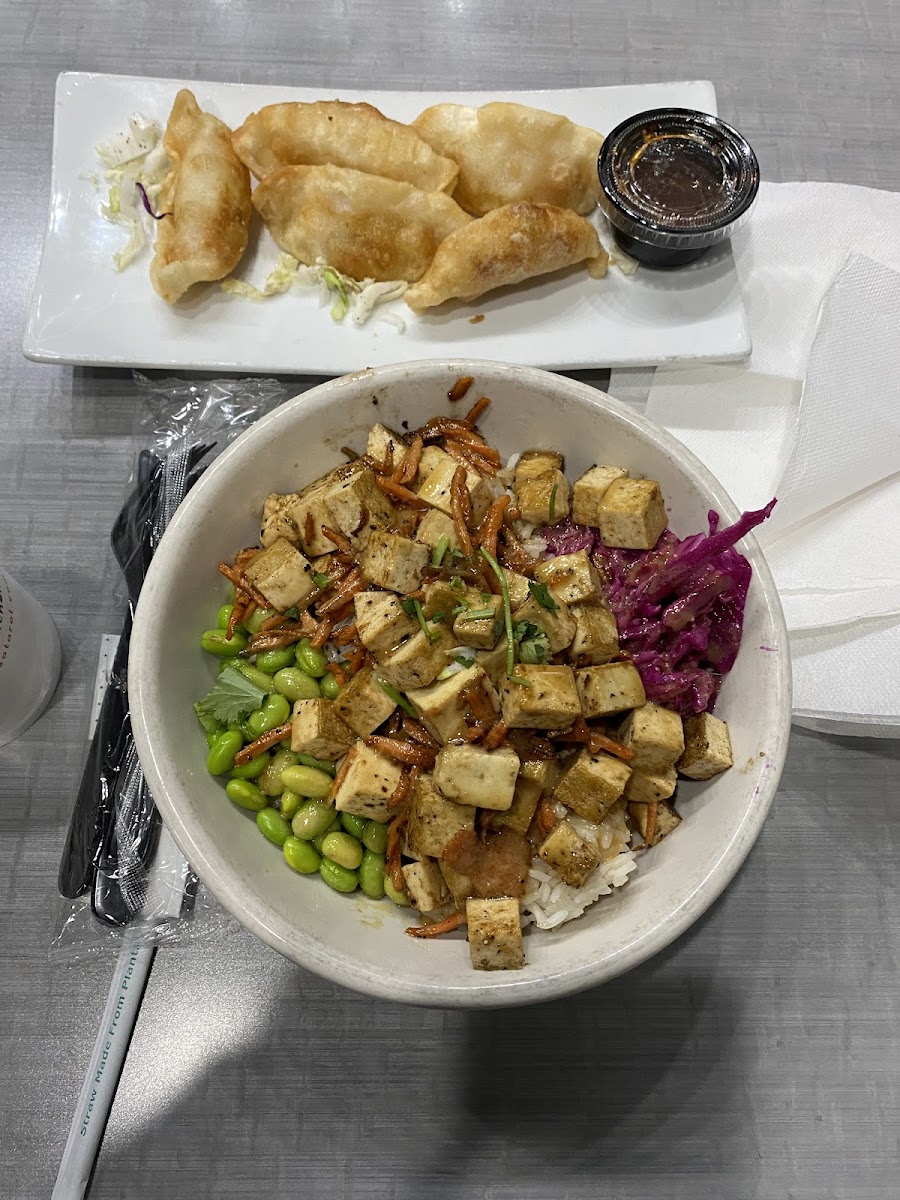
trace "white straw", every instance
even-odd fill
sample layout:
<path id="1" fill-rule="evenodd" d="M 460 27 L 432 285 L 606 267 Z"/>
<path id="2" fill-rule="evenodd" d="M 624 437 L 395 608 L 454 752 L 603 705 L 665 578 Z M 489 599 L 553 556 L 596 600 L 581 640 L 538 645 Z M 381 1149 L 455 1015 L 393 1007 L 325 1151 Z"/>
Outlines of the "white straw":
<path id="1" fill-rule="evenodd" d="M 113 1101 L 119 1077 L 141 1002 L 142 996 L 155 951 L 153 946 L 133 945 L 124 947 L 120 953 L 85 1080 L 79 1096 L 51 1200 L 75 1200 L 84 1196 L 91 1175 L 99 1144 Z"/>

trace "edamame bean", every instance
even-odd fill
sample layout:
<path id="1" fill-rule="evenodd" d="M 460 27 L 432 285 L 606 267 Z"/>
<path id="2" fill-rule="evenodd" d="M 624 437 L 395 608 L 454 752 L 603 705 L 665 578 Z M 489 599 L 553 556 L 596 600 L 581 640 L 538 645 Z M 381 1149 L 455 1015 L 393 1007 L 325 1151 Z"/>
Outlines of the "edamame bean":
<path id="1" fill-rule="evenodd" d="M 299 810 L 303 803 L 302 797 L 286 788 L 281 794 L 278 803 L 279 810 L 286 820 L 292 820 Z"/>
<path id="2" fill-rule="evenodd" d="M 366 824 L 366 820 L 350 813 L 342 812 L 340 816 L 341 823 L 345 831 L 357 840 L 361 841 L 363 831 Z"/>
<path id="3" fill-rule="evenodd" d="M 388 829 L 387 825 L 379 823 L 373 820 L 368 820 L 361 836 L 362 843 L 366 849 L 381 856 L 385 853 L 387 845 Z"/>
<path id="4" fill-rule="evenodd" d="M 366 896 L 372 899 L 381 899 L 385 893 L 385 883 L 384 856 L 366 849 L 358 871 L 359 886 Z"/>
<path id="5" fill-rule="evenodd" d="M 281 647 L 259 653 L 256 657 L 256 664 L 258 668 L 268 673 L 272 674 L 293 664 L 295 660 L 294 655 L 294 646 Z"/>
<path id="6" fill-rule="evenodd" d="M 275 615 L 275 610 L 268 608 L 257 608 L 253 612 L 243 623 L 244 627 L 248 630 L 251 635 L 257 634 L 260 630 L 261 625 L 270 617 Z"/>
<path id="7" fill-rule="evenodd" d="M 325 760 L 320 760 L 310 755 L 300 752 L 298 755 L 299 763 L 326 772 L 333 778 L 336 774 L 336 767 L 335 763 Z"/>
<path id="8" fill-rule="evenodd" d="M 340 687 L 334 675 L 329 672 L 321 679 L 320 685 L 321 693 L 326 699 L 335 700 L 340 692 Z"/>
<path id="9" fill-rule="evenodd" d="M 223 774 L 234 766 L 234 757 L 243 746 L 242 734 L 227 730 L 218 736 L 209 750 L 207 758 L 207 768 L 210 774 L 215 775 Z"/>
<path id="10" fill-rule="evenodd" d="M 266 808 L 268 801 L 256 785 L 249 781 L 238 779 L 231 779 L 226 785 L 225 790 L 226 794 L 231 801 L 241 807 L 251 811 L 258 812 Z"/>
<path id="11" fill-rule="evenodd" d="M 292 829 L 295 836 L 301 839 L 310 841 L 320 836 L 324 836 L 331 828 L 335 819 L 335 811 L 330 807 L 314 800 L 309 800 L 302 804 L 292 820 Z M 295 789 L 289 789 L 292 793 Z"/>
<path id="12" fill-rule="evenodd" d="M 306 797 L 317 800 L 323 800 L 327 798 L 330 792 L 333 781 L 330 775 L 323 771 L 303 765 L 299 765 L 285 768 L 281 773 L 282 785 Z"/>
<path id="13" fill-rule="evenodd" d="M 405 893 L 397 891 L 394 887 L 389 873 L 385 870 L 383 880 L 384 892 L 395 905 L 402 907 L 409 907 L 409 901 Z"/>
<path id="14" fill-rule="evenodd" d="M 239 659 L 235 664 L 244 676 L 267 694 L 273 692 L 274 688 L 274 681 L 272 676 L 260 670 L 245 660 Z"/>
<path id="15" fill-rule="evenodd" d="M 326 835 L 323 841 L 322 851 L 325 857 L 350 870 L 355 870 L 360 866 L 363 856 L 363 849 L 358 840 L 345 832 L 341 831 L 332 833 Z"/>
<path id="16" fill-rule="evenodd" d="M 201 649 L 220 658 L 235 658 L 246 648 L 248 643 L 245 635 L 237 630 L 230 640 L 225 635 L 226 631 L 218 629 L 204 631 L 201 635 Z"/>
<path id="17" fill-rule="evenodd" d="M 251 712 L 247 718 L 246 725 L 256 738 L 289 721 L 291 710 L 290 702 L 284 697 L 276 693 L 267 697 L 262 707 Z"/>
<path id="18" fill-rule="evenodd" d="M 270 763 L 271 757 L 268 751 L 264 751 L 246 763 L 232 768 L 230 774 L 232 779 L 254 780 L 263 775 Z"/>
<path id="19" fill-rule="evenodd" d="M 312 839 L 312 843 L 319 853 L 323 853 L 322 849 L 325 838 L 331 833 L 340 831 L 340 822 L 336 819 L 328 830 L 320 836 Z"/>
<path id="20" fill-rule="evenodd" d="M 315 699 L 322 695 L 317 681 L 298 667 L 286 667 L 279 670 L 274 677 L 273 685 L 275 690 L 292 702 L 302 699 Z"/>
<path id="21" fill-rule="evenodd" d="M 322 678 L 327 672 L 327 658 L 322 650 L 311 646 L 309 639 L 302 639 L 296 644 L 295 653 L 295 659 L 297 664 L 304 672 L 313 677 Z"/>
<path id="22" fill-rule="evenodd" d="M 288 821 L 273 807 L 266 807 L 257 812 L 256 820 L 257 826 L 265 838 L 274 844 L 282 847 L 291 834 L 291 827 Z"/>
<path id="23" fill-rule="evenodd" d="M 207 745 L 211 748 L 218 737 L 222 731 L 221 729 L 217 732 L 211 732 L 206 734 Z"/>
<path id="24" fill-rule="evenodd" d="M 358 883 L 356 871 L 348 869 L 324 857 L 319 866 L 319 874 L 328 886 L 340 892 L 349 894 L 356 890 Z"/>
<path id="25" fill-rule="evenodd" d="M 320 856 L 309 843 L 294 837 L 288 837 L 283 844 L 283 854 L 286 861 L 293 870 L 302 874 L 312 874 L 318 871 L 322 860 Z"/>
<path id="26" fill-rule="evenodd" d="M 298 763 L 298 755 L 288 749 L 279 749 L 269 760 L 260 780 L 259 785 L 265 794 L 274 797 L 279 796 L 284 789 L 281 779 L 281 772 L 284 768 Z"/>
<path id="27" fill-rule="evenodd" d="M 235 605 L 229 603 L 221 606 L 218 611 L 217 616 L 217 629 L 226 631 Z"/>

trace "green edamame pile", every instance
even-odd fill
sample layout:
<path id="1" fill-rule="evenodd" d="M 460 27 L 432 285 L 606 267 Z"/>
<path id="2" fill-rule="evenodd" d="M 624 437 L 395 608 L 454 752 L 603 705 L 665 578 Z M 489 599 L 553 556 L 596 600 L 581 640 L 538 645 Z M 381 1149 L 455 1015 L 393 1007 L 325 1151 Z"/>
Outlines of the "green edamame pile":
<path id="1" fill-rule="evenodd" d="M 322 697 L 333 701 L 341 691 L 335 674 L 329 671 L 327 656 L 307 640 L 255 654 L 247 653 L 251 641 L 275 610 L 258 608 L 227 637 L 234 603 L 220 605 L 214 627 L 201 633 L 200 648 L 220 661 L 219 681 L 211 693 L 194 707 L 206 738 L 207 770 L 222 781 L 226 798 L 253 818 L 261 835 L 281 850 L 286 866 L 299 875 L 319 875 L 330 888 L 349 895 L 359 889 L 367 897 L 378 900 L 389 894 L 397 904 L 406 904 L 406 898 L 385 883 L 386 825 L 348 814 L 339 814 L 328 802 L 338 765 L 291 750 L 289 735 L 241 765 L 235 765 L 235 757 L 245 746 L 289 723 L 294 702 Z"/>

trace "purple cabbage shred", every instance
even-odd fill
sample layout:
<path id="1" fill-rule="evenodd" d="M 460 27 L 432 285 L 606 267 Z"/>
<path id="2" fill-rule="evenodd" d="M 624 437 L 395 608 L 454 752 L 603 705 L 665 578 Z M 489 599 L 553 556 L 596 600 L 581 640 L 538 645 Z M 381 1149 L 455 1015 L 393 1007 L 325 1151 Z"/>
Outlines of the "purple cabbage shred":
<path id="1" fill-rule="evenodd" d="M 750 563 L 733 547 L 745 535 L 769 517 L 776 502 L 775 498 L 762 509 L 745 513 L 732 525 L 720 530 L 718 513 L 708 512 L 709 531 L 679 539 L 669 530 L 664 531 L 654 548 L 648 551 L 624 550 L 604 547 L 595 528 L 577 525 L 568 518 L 543 531 L 548 554 L 553 556 L 586 550 L 606 582 L 605 594 L 617 622 L 620 646 L 632 659 L 641 676 L 649 700 L 671 707 L 684 717 L 713 709 L 723 679 L 735 662 L 741 639 L 745 604 L 751 576 Z"/>
<path id="2" fill-rule="evenodd" d="M 160 220 L 167 216 L 172 215 L 169 213 L 162 213 L 158 214 L 154 212 L 148 195 L 144 186 L 141 182 L 137 181 L 136 186 L 140 195 L 143 206 L 146 212 L 155 220 Z"/>

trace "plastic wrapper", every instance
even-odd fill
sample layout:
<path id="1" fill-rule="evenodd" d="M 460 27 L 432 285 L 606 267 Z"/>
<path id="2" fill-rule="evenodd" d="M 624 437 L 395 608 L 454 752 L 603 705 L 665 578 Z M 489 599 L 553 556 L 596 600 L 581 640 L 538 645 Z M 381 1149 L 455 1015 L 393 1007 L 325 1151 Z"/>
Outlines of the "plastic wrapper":
<path id="1" fill-rule="evenodd" d="M 119 639 L 107 638 L 106 668 L 98 677 L 96 721 L 60 867 L 61 904 L 50 955 L 71 962 L 103 953 L 117 954 L 125 945 L 179 944 L 215 940 L 233 927 L 232 922 L 200 884 L 161 821 L 143 776 L 131 736 L 127 699 L 127 651 L 135 607 L 150 560 L 181 500 L 218 453 L 257 419 L 289 397 L 286 388 L 274 379 L 189 381 L 167 378 L 157 380 L 135 373 L 139 399 L 136 417 L 139 450 L 124 502 L 109 539 L 118 566 L 123 627 Z"/>

